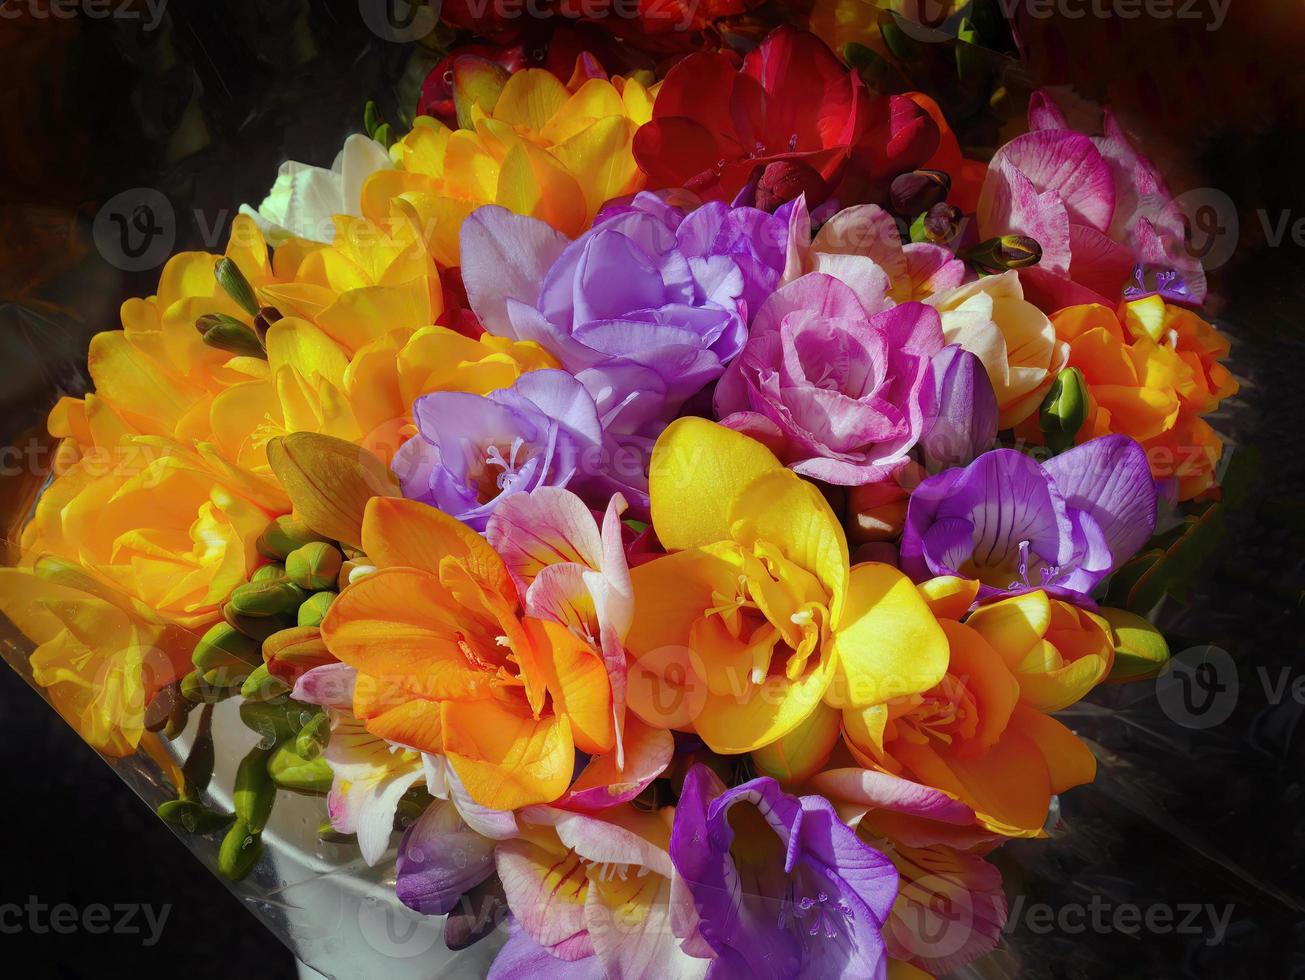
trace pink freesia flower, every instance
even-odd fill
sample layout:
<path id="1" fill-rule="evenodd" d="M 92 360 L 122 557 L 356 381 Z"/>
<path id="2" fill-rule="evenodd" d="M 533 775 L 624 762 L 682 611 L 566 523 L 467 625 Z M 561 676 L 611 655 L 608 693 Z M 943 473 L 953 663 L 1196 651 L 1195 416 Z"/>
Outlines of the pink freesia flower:
<path id="1" fill-rule="evenodd" d="M 802 475 L 841 485 L 861 485 L 890 478 L 903 467 L 933 414 L 934 389 L 929 361 L 944 345 L 939 313 L 920 303 L 904 303 L 870 316 L 852 288 L 830 274 L 810 273 L 779 289 L 760 309 L 746 347 L 722 377 L 715 394 L 715 410 L 725 425 L 743 431 L 765 443 L 785 464 Z"/>
<path id="2" fill-rule="evenodd" d="M 1036 92 L 1030 103 L 1030 132 L 1000 147 L 990 163 L 976 214 L 980 239 L 1017 233 L 1034 238 L 1043 250 L 1040 263 L 1020 272 L 1027 295 L 1046 312 L 1084 303 L 1118 304 L 1130 279 L 1152 273 L 1176 273 L 1183 278 L 1188 301 L 1203 301 L 1207 286 L 1199 263 L 1185 251 L 1183 217 L 1153 165 L 1136 151 L 1111 113 L 1104 113 L 1104 136 L 1093 137 L 1071 128 L 1063 112 L 1046 92 Z"/>
<path id="3" fill-rule="evenodd" d="M 1107 108 L 1100 111 L 1102 135 L 1092 137 L 1092 142 L 1109 167 L 1115 194 L 1115 206 L 1107 235 L 1112 241 L 1124 243 L 1131 251 L 1136 262 L 1135 277 L 1140 284 L 1157 275 L 1172 282 L 1172 273 L 1178 281 L 1164 292 L 1167 299 L 1187 303 L 1202 304 L 1207 294 L 1207 281 L 1201 263 L 1187 248 L 1184 216 L 1159 172 L 1150 160 L 1138 151 L 1113 113 Z M 1034 93 L 1030 100 L 1029 115 L 1030 130 L 1037 132 L 1076 131 L 1050 93 L 1044 89 Z"/>
<path id="4" fill-rule="evenodd" d="M 600 530 L 594 516 L 577 495 L 559 488 L 544 487 L 506 497 L 490 519 L 485 533 L 490 543 L 502 557 L 531 617 L 559 622 L 601 650 L 611 686 L 618 768 L 623 762 L 626 691 L 626 663 L 623 643 L 633 617 L 633 598 L 622 536 L 621 516 L 627 503 L 619 493 L 611 498 Z"/>

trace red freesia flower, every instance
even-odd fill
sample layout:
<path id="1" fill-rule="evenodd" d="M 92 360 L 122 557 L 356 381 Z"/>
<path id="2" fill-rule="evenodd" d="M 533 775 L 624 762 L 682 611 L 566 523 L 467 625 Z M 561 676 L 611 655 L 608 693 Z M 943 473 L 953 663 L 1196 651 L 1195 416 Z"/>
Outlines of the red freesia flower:
<path id="1" fill-rule="evenodd" d="M 872 98 L 859 76 L 850 71 L 814 34 L 780 26 L 744 59 L 742 70 L 724 53 L 699 53 L 688 56 L 668 73 L 654 106 L 653 119 L 636 133 L 633 152 L 653 188 L 685 186 L 707 199 L 731 200 L 755 177 L 758 207 L 772 207 L 803 192 L 812 206 L 836 192 L 843 205 L 878 199 L 894 176 L 918 166 L 936 150 L 938 129 L 929 115 L 907 97 Z"/>

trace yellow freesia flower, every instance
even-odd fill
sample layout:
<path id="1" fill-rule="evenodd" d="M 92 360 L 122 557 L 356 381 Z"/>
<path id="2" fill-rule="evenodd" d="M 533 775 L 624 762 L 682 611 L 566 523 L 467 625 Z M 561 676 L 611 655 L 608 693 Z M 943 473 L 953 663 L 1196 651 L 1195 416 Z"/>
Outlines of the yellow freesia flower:
<path id="1" fill-rule="evenodd" d="M 626 644 L 631 659 L 630 707 L 645 721 L 660 728 L 694 729 L 714 752 L 742 754 L 773 743 L 818 713 L 864 707 L 927 690 L 939 682 L 948 665 L 948 644 L 943 631 L 912 583 L 892 566 L 868 562 L 849 569 L 848 545 L 839 521 L 817 488 L 787 469 L 761 443 L 704 419 L 686 418 L 674 422 L 656 443 L 651 468 L 652 517 L 656 532 L 669 554 L 632 569 L 636 616 Z"/>
<path id="2" fill-rule="evenodd" d="M 537 217 L 573 238 L 586 229 L 605 200 L 639 191 L 646 181 L 631 152 L 635 130 L 650 119 L 655 92 L 631 79 L 587 79 L 572 92 L 546 69 L 528 69 L 512 74 L 491 107 L 471 106 L 471 128 L 453 130 L 431 117 L 418 117 L 414 129 L 390 150 L 398 169 L 374 173 L 363 186 L 362 213 L 376 225 L 398 225 L 415 212 L 435 260 L 444 267 L 459 265 L 459 229 L 467 214 L 483 204 L 497 204 L 521 214 Z"/>

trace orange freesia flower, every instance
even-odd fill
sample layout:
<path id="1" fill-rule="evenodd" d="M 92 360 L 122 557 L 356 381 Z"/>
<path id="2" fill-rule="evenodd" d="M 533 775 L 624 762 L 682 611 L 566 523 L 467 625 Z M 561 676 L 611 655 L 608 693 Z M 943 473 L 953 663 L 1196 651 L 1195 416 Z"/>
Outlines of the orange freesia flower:
<path id="1" fill-rule="evenodd" d="M 960 621 L 978 591 L 976 582 L 946 578 L 924 583 L 920 589 L 940 622 L 949 644 L 949 664 L 943 680 L 927 692 L 843 713 L 845 739 L 858 763 L 937 788 L 973 808 L 980 823 L 998 834 L 1025 837 L 1040 835 L 1052 795 L 1092 780 L 1096 763 L 1089 750 L 1064 726 L 1044 712 L 1075 702 L 1109 671 L 1112 653 L 1109 628 L 1091 618 L 1085 622 L 1062 608 L 1053 618 L 1048 598 L 1041 591 L 993 604 Z"/>
<path id="2" fill-rule="evenodd" d="M 1076 306 L 1060 311 L 1052 319 L 1058 337 L 1070 345 L 1069 365 L 1081 369 L 1090 394 L 1089 417 L 1077 436 L 1079 443 L 1114 432 L 1134 437 L 1147 452 L 1153 475 L 1158 479 L 1177 478 L 1179 500 L 1192 499 L 1213 485 L 1215 467 L 1222 454 L 1222 440 L 1202 417 L 1217 409 L 1222 400 L 1236 393 L 1239 385 L 1219 361 L 1229 353 L 1229 343 L 1214 327 L 1189 310 L 1165 304 L 1157 295 L 1123 305 L 1119 314 L 1099 305 Z"/>
<path id="3" fill-rule="evenodd" d="M 601 655 L 563 624 L 522 615 L 520 598 L 505 563 L 483 538 L 466 526 L 428 505 L 394 498 L 373 498 L 367 506 L 362 529 L 363 549 L 379 568 L 341 592 L 322 625 L 322 635 L 333 654 L 359 671 L 352 711 L 374 735 L 428 752 L 444 754 L 475 802 L 499 810 L 555 801 L 570 785 L 577 748 L 593 755 L 611 750 L 615 743 L 610 685 Z"/>
<path id="4" fill-rule="evenodd" d="M 391 149 L 399 170 L 375 172 L 363 186 L 363 215 L 382 225 L 394 220 L 396 209 L 416 215 L 436 260 L 445 267 L 458 265 L 460 224 L 478 206 L 495 203 L 518 213 L 540 218 L 570 237 L 577 237 L 591 222 L 604 201 L 641 190 L 646 179 L 635 162 L 631 147 L 636 129 L 651 118 L 654 93 L 633 79 L 590 78 L 571 91 L 548 70 L 527 68 L 512 75 L 501 90 L 470 106 L 467 128 L 451 129 L 432 117 L 419 116 L 412 131 Z"/>

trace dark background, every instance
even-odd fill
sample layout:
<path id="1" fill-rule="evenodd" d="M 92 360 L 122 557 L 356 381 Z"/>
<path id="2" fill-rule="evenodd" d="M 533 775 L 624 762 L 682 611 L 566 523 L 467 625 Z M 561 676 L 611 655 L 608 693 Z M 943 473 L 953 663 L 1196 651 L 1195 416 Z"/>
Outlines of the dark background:
<path id="1" fill-rule="evenodd" d="M 1074 726 L 1102 748 L 1102 777 L 1062 800 L 1066 834 L 1054 842 L 1012 843 L 999 854 L 1011 896 L 1056 907 L 1100 895 L 1115 904 L 1232 903 L 1232 923 L 1223 944 L 1207 946 L 1205 936 L 1035 933 L 1022 921 L 1008 933 L 1027 977 L 1282 977 L 1305 975 L 1305 888 L 1300 884 L 1305 846 L 1305 753 L 1297 730 L 1305 704 L 1270 698 L 1282 679 L 1305 675 L 1302 613 L 1305 439 L 1305 254 L 1289 237 L 1275 246 L 1267 230 L 1305 218 L 1300 24 L 1281 13 L 1293 5 L 1235 0 L 1219 32 L 1176 19 L 1032 24 L 1036 74 L 1114 103 L 1153 138 L 1148 146 L 1178 189 L 1227 202 L 1212 233 L 1237 245 L 1233 257 L 1211 273 L 1218 321 L 1235 341 L 1230 365 L 1243 387 L 1215 424 L 1232 442 L 1257 447 L 1262 460 L 1250 503 L 1232 517 L 1230 533 L 1188 610 L 1166 609 L 1165 627 L 1176 637 L 1215 643 L 1235 657 L 1242 690 L 1231 719 L 1209 730 L 1184 729 L 1159 710 L 1151 684 L 1107 691 L 1094 699 L 1113 712 L 1075 716 Z M 237 203 L 259 201 L 285 157 L 327 165 L 347 132 L 360 130 L 364 101 L 375 98 L 389 117 L 412 98 L 414 48 L 378 40 L 361 21 L 357 3 L 171 1 L 158 31 L 142 32 L 139 20 L 33 17 L 0 20 L 0 359 L 7 369 L 0 400 L 6 444 L 39 427 L 56 391 L 81 391 L 87 338 L 115 326 L 121 299 L 153 292 L 158 270 L 124 274 L 96 251 L 90 228 L 102 203 L 125 188 L 156 187 L 175 205 L 174 248 L 219 248 L 226 235 L 205 241 L 205 230 L 229 222 Z M 15 673 L 0 668 L 0 902 L 172 906 L 160 943 L 146 949 L 141 936 L 19 933 L 0 937 L 6 965 L 28 960 L 23 975 L 66 978 L 170 975 L 203 978 L 294 976 L 290 957 Z M 987 975 L 1001 976 L 1015 961 L 997 958 Z"/>

